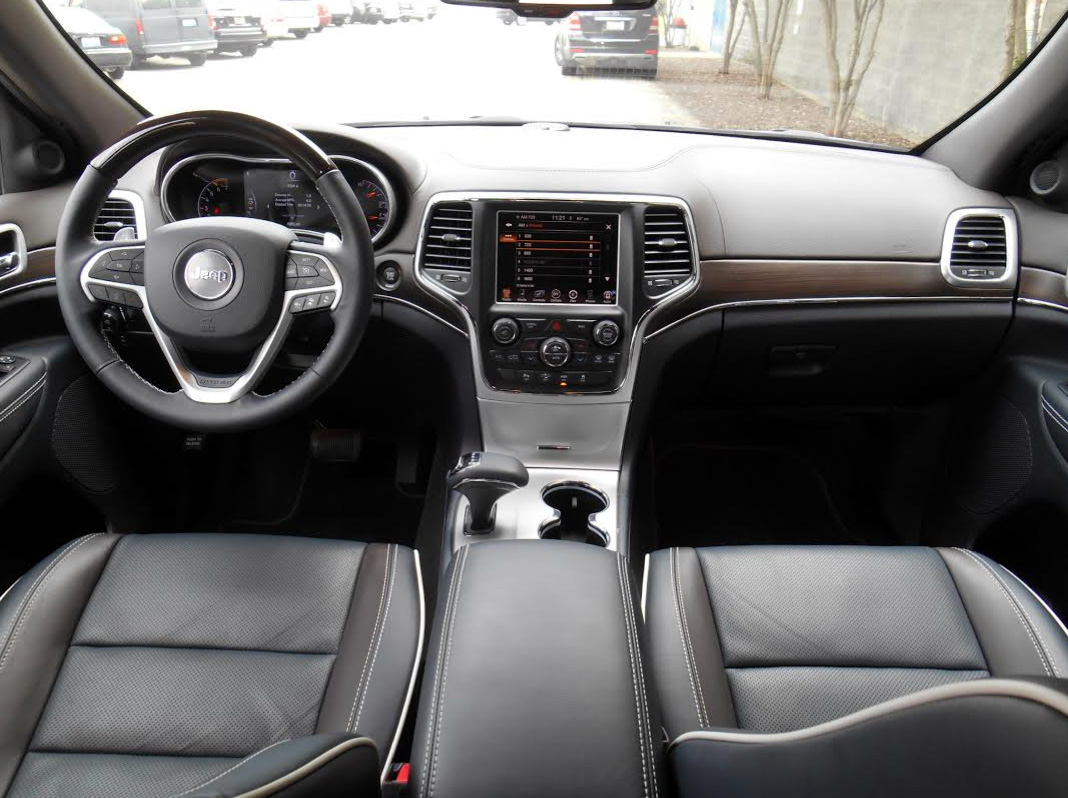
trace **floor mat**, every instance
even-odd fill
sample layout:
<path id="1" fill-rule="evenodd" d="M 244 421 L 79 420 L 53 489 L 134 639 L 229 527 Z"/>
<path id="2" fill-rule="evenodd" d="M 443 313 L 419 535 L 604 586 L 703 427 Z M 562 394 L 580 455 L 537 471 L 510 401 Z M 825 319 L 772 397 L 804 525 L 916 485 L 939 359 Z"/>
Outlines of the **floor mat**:
<path id="1" fill-rule="evenodd" d="M 715 445 L 681 445 L 660 455 L 655 472 L 655 508 L 658 530 L 658 546 L 698 546 L 735 544 L 866 543 L 846 528 L 829 498 L 827 487 L 820 473 L 810 461 L 787 449 Z"/>

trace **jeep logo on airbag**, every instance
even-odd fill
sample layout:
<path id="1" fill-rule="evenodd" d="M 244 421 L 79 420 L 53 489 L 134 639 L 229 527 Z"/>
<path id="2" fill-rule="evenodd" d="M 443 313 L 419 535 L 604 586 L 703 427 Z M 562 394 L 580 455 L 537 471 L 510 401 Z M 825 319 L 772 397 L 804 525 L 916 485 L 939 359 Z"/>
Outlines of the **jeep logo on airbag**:
<path id="1" fill-rule="evenodd" d="M 189 291 L 195 296 L 203 300 L 210 301 L 222 298 L 232 289 L 235 274 L 233 264 L 226 255 L 216 249 L 206 249 L 193 254 L 186 263 L 184 271 L 184 282 Z"/>

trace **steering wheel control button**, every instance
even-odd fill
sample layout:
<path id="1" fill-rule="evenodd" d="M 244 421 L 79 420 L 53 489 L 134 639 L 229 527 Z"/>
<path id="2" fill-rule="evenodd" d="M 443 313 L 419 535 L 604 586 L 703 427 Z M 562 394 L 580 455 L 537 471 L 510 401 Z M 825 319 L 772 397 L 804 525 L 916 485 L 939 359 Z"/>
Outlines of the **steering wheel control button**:
<path id="1" fill-rule="evenodd" d="M 570 358 L 572 350 L 570 345 L 566 339 L 559 337 L 551 337 L 542 342 L 539 350 L 542 362 L 546 365 L 552 368 L 558 368 L 564 366 Z"/>
<path id="2" fill-rule="evenodd" d="M 189 292 L 199 299 L 210 302 L 221 299 L 233 288 L 236 274 L 234 265 L 224 253 L 214 249 L 206 249 L 194 253 L 186 262 L 183 274 L 185 285 Z"/>
<path id="3" fill-rule="evenodd" d="M 520 329 L 518 323 L 513 319 L 505 317 L 496 320 L 493 324 L 491 330 L 491 334 L 494 340 L 499 344 L 505 346 L 510 345 L 518 339 L 520 334 Z"/>
<path id="4" fill-rule="evenodd" d="M 294 297 L 289 306 L 289 311 L 292 313 L 297 313 L 302 312 L 305 308 L 305 302 L 308 297 L 302 296 Z"/>
<path id="5" fill-rule="evenodd" d="M 107 287 L 99 284 L 91 284 L 89 287 L 89 291 L 92 296 L 98 300 L 106 302 L 110 301 Z"/>
<path id="6" fill-rule="evenodd" d="M 614 322 L 607 319 L 596 324 L 593 329 L 593 338 L 595 342 L 604 347 L 610 347 L 617 343 L 620 337 L 620 327 Z"/>
<path id="7" fill-rule="evenodd" d="M 131 260 L 118 260 L 112 259 L 107 266 L 108 270 L 113 271 L 129 272 L 131 269 Z"/>

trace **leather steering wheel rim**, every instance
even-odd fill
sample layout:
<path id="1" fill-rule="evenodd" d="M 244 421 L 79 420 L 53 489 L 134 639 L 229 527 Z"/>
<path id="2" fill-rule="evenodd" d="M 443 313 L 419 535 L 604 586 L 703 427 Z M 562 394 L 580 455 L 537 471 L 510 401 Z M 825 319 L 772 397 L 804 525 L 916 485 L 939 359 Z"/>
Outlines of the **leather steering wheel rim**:
<path id="1" fill-rule="evenodd" d="M 253 116 L 223 111 L 201 111 L 146 119 L 116 144 L 94 158 L 80 176 L 69 197 L 57 231 L 55 271 L 60 308 L 71 337 L 90 370 L 117 396 L 149 417 L 182 428 L 206 432 L 233 432 L 265 426 L 305 408 L 339 377 L 357 349 L 370 316 L 373 287 L 373 250 L 366 220 L 355 194 L 332 160 L 313 142 L 294 129 Z M 334 267 L 330 272 L 337 276 L 336 298 L 330 308 L 335 330 L 319 358 L 298 378 L 274 394 L 256 395 L 254 380 L 239 395 L 198 388 L 181 363 L 176 364 L 170 342 L 152 318 L 152 293 L 141 288 L 145 315 L 182 387 L 178 392 L 165 392 L 143 379 L 116 352 L 100 328 L 101 306 L 88 294 L 85 277 L 91 263 L 116 246 L 141 247 L 147 269 L 142 282 L 153 288 L 153 239 L 169 229 L 195 237 L 198 222 L 217 225 L 210 232 L 218 239 L 220 220 L 186 220 L 148 231 L 146 241 L 99 242 L 92 233 L 97 212 L 120 177 L 152 152 L 175 143 L 213 136 L 229 136 L 262 145 L 291 161 L 314 185 L 332 212 L 340 231 L 340 246 L 314 245 L 299 242 L 288 228 L 257 220 L 226 219 L 248 237 L 268 232 L 274 244 L 288 235 L 297 254 L 314 254 Z M 276 296 L 270 304 L 280 315 L 275 331 L 282 340 L 288 328 L 291 292 L 285 291 L 279 308 Z M 261 367 L 265 372 L 276 351 L 259 353 L 270 357 Z M 286 282 L 271 273 L 265 279 Z"/>

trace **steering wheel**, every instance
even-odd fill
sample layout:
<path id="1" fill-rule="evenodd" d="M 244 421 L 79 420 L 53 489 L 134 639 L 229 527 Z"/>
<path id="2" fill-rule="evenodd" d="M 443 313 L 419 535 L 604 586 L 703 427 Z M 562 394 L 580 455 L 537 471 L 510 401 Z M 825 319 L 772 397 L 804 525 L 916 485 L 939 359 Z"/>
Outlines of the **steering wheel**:
<path id="1" fill-rule="evenodd" d="M 231 432 L 268 425 L 308 405 L 339 377 L 357 348 L 371 312 L 373 284 L 373 252 L 366 220 L 354 193 L 332 160 L 315 144 L 296 130 L 252 116 L 223 111 L 201 111 L 147 119 L 90 162 L 74 187 L 60 221 L 56 249 L 56 279 L 61 312 L 74 343 L 91 370 L 116 395 L 146 415 L 175 426 L 206 432 Z M 322 245 L 300 242 L 291 229 L 268 221 L 238 217 L 193 219 L 169 223 L 148 232 L 146 241 L 98 241 L 92 233 L 96 214 L 120 176 L 152 152 L 177 142 L 218 135 L 236 137 L 266 147 L 291 161 L 314 185 L 328 205 L 340 229 L 340 244 L 330 235 Z M 164 392 L 138 375 L 111 346 L 100 324 L 105 303 L 140 309 L 181 389 L 176 392 Z M 294 382 L 266 396 L 254 392 L 283 343 L 296 314 L 331 313 L 334 330 L 320 357 Z M 235 373 L 215 374 L 194 367 L 190 353 L 248 364 Z"/>

